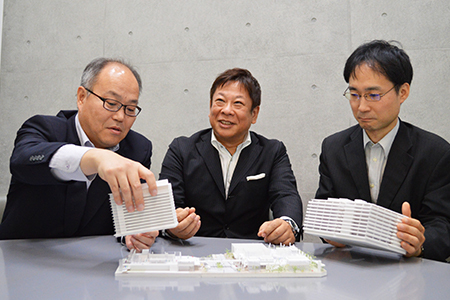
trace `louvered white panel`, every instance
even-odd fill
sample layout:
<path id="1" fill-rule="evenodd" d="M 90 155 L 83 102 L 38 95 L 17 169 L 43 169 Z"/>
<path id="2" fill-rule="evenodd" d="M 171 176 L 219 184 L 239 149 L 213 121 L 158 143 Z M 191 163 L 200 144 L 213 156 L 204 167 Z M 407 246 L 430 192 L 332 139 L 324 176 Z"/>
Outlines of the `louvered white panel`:
<path id="1" fill-rule="evenodd" d="M 380 206 L 362 200 L 334 199 L 323 200 L 319 199 L 313 199 L 308 203 L 304 223 L 304 232 L 313 235 L 348 245 L 353 245 L 391 251 L 402 254 L 407 253 L 400 245 L 401 240 L 397 236 L 397 225 L 405 216 Z"/>
<path id="2" fill-rule="evenodd" d="M 116 237 L 141 233 L 157 230 L 167 229 L 176 227 L 178 223 L 176 215 L 171 184 L 166 180 L 161 180 L 156 182 L 157 184 L 158 192 L 156 196 L 151 196 L 148 190 L 148 184 L 142 184 L 145 209 L 142 211 L 127 212 L 125 205 L 117 205 L 115 202 L 112 194 L 110 194 L 110 202 L 114 223 Z"/>

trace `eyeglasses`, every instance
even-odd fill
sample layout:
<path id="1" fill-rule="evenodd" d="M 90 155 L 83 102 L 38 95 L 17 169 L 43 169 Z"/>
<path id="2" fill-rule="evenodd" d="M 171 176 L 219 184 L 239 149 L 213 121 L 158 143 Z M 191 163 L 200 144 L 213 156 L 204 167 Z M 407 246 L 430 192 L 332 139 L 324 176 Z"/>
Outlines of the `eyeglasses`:
<path id="1" fill-rule="evenodd" d="M 131 117 L 135 117 L 140 113 L 142 109 L 138 106 L 134 105 L 124 105 L 118 101 L 113 99 L 105 98 L 98 95 L 89 89 L 85 87 L 84 87 L 88 92 L 94 95 L 100 99 L 103 103 L 103 107 L 107 110 L 112 112 L 116 112 L 120 110 L 123 107 L 126 115 Z"/>
<path id="2" fill-rule="evenodd" d="M 382 96 L 384 96 L 396 87 L 396 85 L 395 84 L 392 88 L 383 94 L 373 93 L 368 93 L 363 95 L 367 101 L 374 102 L 380 101 Z M 358 101 L 363 96 L 353 91 L 350 91 L 348 86 L 343 95 L 344 96 L 349 100 L 352 101 Z"/>

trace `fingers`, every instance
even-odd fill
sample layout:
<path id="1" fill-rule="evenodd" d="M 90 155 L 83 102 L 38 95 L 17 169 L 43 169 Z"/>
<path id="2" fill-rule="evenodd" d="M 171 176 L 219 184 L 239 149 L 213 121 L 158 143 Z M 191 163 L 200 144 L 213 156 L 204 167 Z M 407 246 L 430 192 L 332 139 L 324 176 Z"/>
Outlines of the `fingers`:
<path id="1" fill-rule="evenodd" d="M 406 255 L 407 257 L 420 255 L 421 251 L 421 247 L 425 241 L 425 237 L 424 235 L 425 229 L 419 220 L 415 219 L 411 217 L 411 210 L 410 205 L 407 201 L 402 204 L 402 214 L 406 216 L 401 222 L 397 224 L 397 237 L 402 240 L 401 243 L 402 248 L 406 250 L 407 254 Z"/>
<path id="2" fill-rule="evenodd" d="M 138 252 L 142 252 L 143 249 L 148 249 L 152 246 L 156 239 L 159 233 L 158 231 L 154 231 L 150 232 L 133 235 L 130 235 L 125 237 L 127 248 L 130 250 L 134 249 Z"/>
<path id="3" fill-rule="evenodd" d="M 402 214 L 408 217 L 411 217 L 411 213 L 410 204 L 408 202 L 404 202 L 402 205 Z"/>
<path id="4" fill-rule="evenodd" d="M 425 230 L 420 221 L 416 219 L 410 218 L 403 218 L 401 223 L 397 223 L 397 237 L 402 240 L 401 244 L 402 248 L 406 250 L 407 254 L 406 255 L 407 257 L 416 256 L 420 255 L 422 246 L 425 240 L 425 235 L 424 237 Z"/>
<path id="5" fill-rule="evenodd" d="M 187 206 L 186 208 L 182 209 L 184 208 L 177 208 L 176 211 L 177 218 L 178 222 L 180 222 L 184 220 L 189 214 L 190 209 Z"/>
<path id="6" fill-rule="evenodd" d="M 146 180 L 150 194 L 155 197 L 157 193 L 156 181 L 153 173 L 148 169 L 139 163 L 129 160 L 123 163 L 128 163 L 125 172 L 120 173 L 123 170 L 117 170 L 120 172 L 112 175 L 117 177 L 122 196 L 122 199 L 125 203 L 127 210 L 131 212 L 134 211 L 134 205 L 138 211 L 144 210 L 144 200 L 142 187 L 141 183 L 141 179 Z"/>
<path id="7" fill-rule="evenodd" d="M 108 181 L 104 179 L 106 181 L 110 187 L 111 193 L 113 194 L 113 198 L 116 204 L 118 205 L 122 205 L 123 203 L 119 187 L 119 185 L 117 182 L 112 180 Z"/>
<path id="8" fill-rule="evenodd" d="M 145 180 L 148 186 L 148 189 L 152 197 L 157 195 L 157 189 L 156 180 L 154 174 L 148 169 L 141 165 L 141 167 L 139 171 L 140 177 L 141 178 Z"/>
<path id="9" fill-rule="evenodd" d="M 399 223 L 397 227 L 401 231 L 403 231 L 410 234 L 416 235 L 420 233 L 424 234 L 425 230 L 425 229 L 419 220 L 412 218 L 403 218 L 401 223 Z"/>
<path id="10" fill-rule="evenodd" d="M 419 238 L 411 235 L 399 233 L 398 231 L 397 236 L 402 240 L 401 243 L 401 247 L 407 252 L 405 255 L 406 257 L 419 256 L 421 253 L 421 247 L 423 243 L 424 239 L 423 240 L 423 241 Z"/>
<path id="11" fill-rule="evenodd" d="M 137 211 L 142 211 L 144 208 L 144 202 L 140 179 L 137 170 L 131 168 L 123 172 L 119 171 L 118 173 L 114 173 L 111 177 L 117 179 L 123 202 L 124 202 L 126 207 L 129 212 L 133 212 L 136 205 Z M 133 164 L 135 168 L 139 168 L 139 165 L 135 165 Z M 134 197 L 134 202 L 132 201 Z"/>
<path id="12" fill-rule="evenodd" d="M 157 195 L 157 190 L 155 176 L 150 170 L 139 163 L 121 156 L 109 150 L 101 149 L 94 149 L 86 152 L 82 158 L 80 166 L 85 175 L 89 175 L 96 172 L 102 179 L 106 181 L 109 185 L 115 201 L 119 205 L 124 204 L 129 212 L 133 212 L 135 208 L 139 211 L 144 210 L 144 202 L 143 193 L 141 185 L 141 179 L 145 179 L 149 187 L 149 191 L 152 196 Z"/>
<path id="13" fill-rule="evenodd" d="M 258 236 L 263 237 L 265 242 L 276 244 L 282 244 L 287 245 L 295 243 L 295 237 L 291 227 L 287 222 L 283 220 L 278 218 L 271 221 L 266 222 L 262 224 L 258 233 Z"/>
<path id="14" fill-rule="evenodd" d="M 187 239 L 195 235 L 200 228 L 201 224 L 200 217 L 199 215 L 195 214 L 195 208 L 180 208 L 176 209 L 177 217 L 179 223 L 178 226 L 174 228 L 167 231 L 171 234 L 179 238 L 183 239 Z"/>
<path id="15" fill-rule="evenodd" d="M 178 237 L 182 239 L 187 239 L 195 235 L 200 228 L 201 224 L 200 218 L 198 215 L 192 214 L 181 222 L 180 222 L 176 228 L 170 230 L 171 233 Z"/>

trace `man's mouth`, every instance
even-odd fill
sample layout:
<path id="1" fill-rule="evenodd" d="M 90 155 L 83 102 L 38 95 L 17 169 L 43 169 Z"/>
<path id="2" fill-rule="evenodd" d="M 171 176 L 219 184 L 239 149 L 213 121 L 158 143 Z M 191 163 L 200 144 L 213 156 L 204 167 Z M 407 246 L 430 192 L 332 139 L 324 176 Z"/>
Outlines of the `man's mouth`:
<path id="1" fill-rule="evenodd" d="M 222 124 L 227 125 L 232 125 L 233 123 L 229 121 L 222 120 L 218 121 Z"/>
<path id="2" fill-rule="evenodd" d="M 121 133 L 122 132 L 121 128 L 117 127 L 110 127 L 108 128 L 116 133 Z"/>
<path id="3" fill-rule="evenodd" d="M 362 117 L 360 117 L 359 120 L 363 122 L 368 122 L 372 120 L 372 118 Z"/>
<path id="4" fill-rule="evenodd" d="M 363 115 L 358 115 L 357 118 L 362 121 L 364 122 L 372 120 L 373 118 L 369 116 Z"/>

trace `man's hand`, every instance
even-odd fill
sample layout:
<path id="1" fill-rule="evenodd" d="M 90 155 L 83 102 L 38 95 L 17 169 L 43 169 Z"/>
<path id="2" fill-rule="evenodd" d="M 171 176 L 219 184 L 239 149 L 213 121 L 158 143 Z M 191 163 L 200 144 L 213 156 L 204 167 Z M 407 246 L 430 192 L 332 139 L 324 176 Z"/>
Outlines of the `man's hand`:
<path id="1" fill-rule="evenodd" d="M 185 207 L 187 208 L 177 208 L 176 210 L 177 218 L 179 223 L 177 227 L 165 231 L 167 231 L 170 235 L 182 239 L 188 239 L 195 235 L 200 228 L 201 225 L 200 216 L 195 214 L 195 208 L 191 208 Z"/>
<path id="2" fill-rule="evenodd" d="M 402 222 L 397 224 L 397 237 L 402 240 L 401 244 L 402 248 L 406 250 L 406 257 L 411 257 L 420 255 L 422 251 L 422 246 L 425 240 L 425 236 L 424 235 L 425 229 L 419 220 L 411 218 L 411 211 L 410 206 L 408 202 L 404 202 L 402 206 L 402 214 L 406 216 L 406 217 L 402 219 Z"/>
<path id="3" fill-rule="evenodd" d="M 129 212 L 133 212 L 135 208 L 131 197 L 134 197 L 137 210 L 141 212 L 144 208 L 144 202 L 140 179 L 144 179 L 147 183 L 149 187 L 149 192 L 154 197 L 157 193 L 157 188 L 154 175 L 150 170 L 139 163 L 123 157 L 109 150 L 101 149 L 93 149 L 86 152 L 81 159 L 80 166 L 83 173 L 87 176 L 97 173 L 100 177 L 108 183 L 115 200 L 116 204 L 121 205 L 125 202 L 126 207 Z"/>
<path id="4" fill-rule="evenodd" d="M 135 249 L 138 252 L 142 252 L 143 249 L 148 249 L 152 246 L 155 241 L 155 240 L 159 233 L 158 231 L 152 231 L 150 232 L 133 235 L 129 235 L 125 237 L 126 245 L 129 250 Z"/>
<path id="5" fill-rule="evenodd" d="M 282 244 L 287 245 L 295 243 L 295 236 L 289 223 L 279 218 L 270 221 L 264 222 L 261 226 L 258 233 L 258 237 L 263 237 L 265 242 L 275 244 Z"/>

